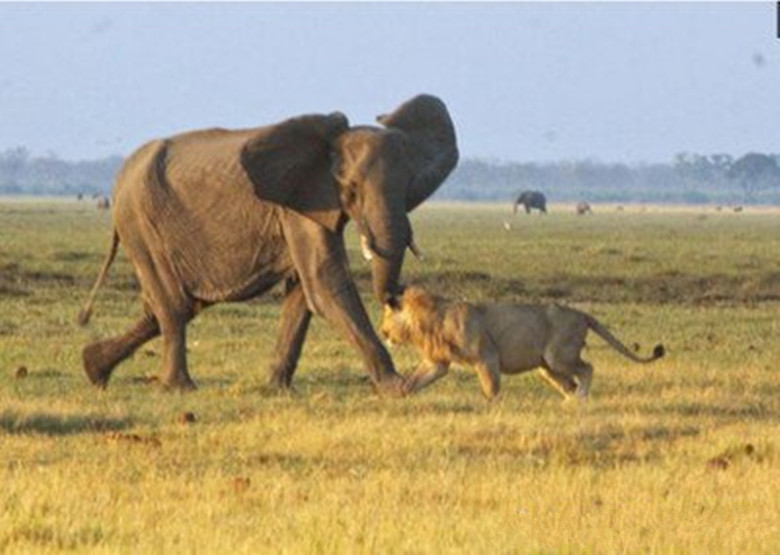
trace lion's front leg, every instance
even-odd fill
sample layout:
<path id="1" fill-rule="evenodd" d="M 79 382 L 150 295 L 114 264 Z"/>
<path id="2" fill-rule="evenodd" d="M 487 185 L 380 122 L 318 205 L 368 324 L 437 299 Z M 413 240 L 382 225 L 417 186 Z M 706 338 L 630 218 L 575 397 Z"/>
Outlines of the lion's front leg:
<path id="1" fill-rule="evenodd" d="M 413 393 L 423 389 L 447 374 L 449 367 L 449 363 L 433 363 L 426 361 L 421 364 L 417 369 L 407 380 L 404 388 L 406 393 Z"/>

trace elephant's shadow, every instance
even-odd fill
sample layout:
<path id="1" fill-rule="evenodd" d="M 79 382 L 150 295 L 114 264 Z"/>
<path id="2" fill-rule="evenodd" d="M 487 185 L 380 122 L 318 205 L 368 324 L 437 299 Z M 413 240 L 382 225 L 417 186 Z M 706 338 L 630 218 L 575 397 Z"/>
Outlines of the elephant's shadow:
<path id="1" fill-rule="evenodd" d="M 0 413 L 0 430 L 6 433 L 17 435 L 67 436 L 85 433 L 97 433 L 123 430 L 131 427 L 134 423 L 128 418 L 116 418 L 81 415 L 65 415 L 48 412 L 36 412 L 28 414 L 12 410 L 7 410 Z"/>

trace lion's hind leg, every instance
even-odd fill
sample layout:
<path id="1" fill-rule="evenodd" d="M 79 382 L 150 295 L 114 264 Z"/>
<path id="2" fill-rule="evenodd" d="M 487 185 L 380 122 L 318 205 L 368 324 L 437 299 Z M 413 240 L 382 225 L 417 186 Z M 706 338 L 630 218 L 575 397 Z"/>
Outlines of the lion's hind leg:
<path id="1" fill-rule="evenodd" d="M 540 370 L 542 378 L 546 381 L 567 400 L 571 398 L 574 395 L 578 388 L 577 382 L 567 373 L 561 373 L 556 371 L 545 365 Z"/>
<path id="2" fill-rule="evenodd" d="M 588 398 L 590 386 L 592 381 L 593 371 L 592 365 L 580 359 L 579 364 L 574 371 L 577 383 L 576 394 L 581 401 L 586 401 Z"/>
<path id="3" fill-rule="evenodd" d="M 581 359 L 581 352 L 585 343 L 584 339 L 587 329 L 573 329 L 569 326 L 560 330 L 548 345 L 544 352 L 542 366 L 542 376 L 547 381 L 568 400 L 576 395 L 581 400 L 586 400 L 592 375 L 592 367 Z M 582 328 L 579 324 L 576 328 Z"/>

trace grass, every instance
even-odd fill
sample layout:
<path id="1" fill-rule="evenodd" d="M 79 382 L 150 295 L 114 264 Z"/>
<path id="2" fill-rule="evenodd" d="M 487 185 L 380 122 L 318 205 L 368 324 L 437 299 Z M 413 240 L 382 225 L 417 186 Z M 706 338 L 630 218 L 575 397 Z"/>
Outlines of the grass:
<path id="1" fill-rule="evenodd" d="M 596 367 L 590 404 L 566 404 L 534 373 L 505 379 L 501 398 L 492 404 L 482 400 L 476 378 L 467 370 L 456 371 L 424 393 L 402 400 L 385 400 L 373 394 L 355 351 L 323 321 L 315 318 L 303 354 L 294 395 L 273 395 L 264 386 L 279 317 L 278 292 L 249 303 L 216 306 L 193 322 L 189 331 L 190 368 L 201 389 L 189 395 L 165 394 L 152 385 L 160 364 L 159 343 L 151 342 L 120 367 L 107 392 L 90 387 L 80 366 L 80 350 L 88 341 L 123 331 L 140 311 L 132 268 L 122 254 L 98 298 L 91 326 L 80 328 L 74 323 L 110 242 L 110 216 L 73 201 L 0 199 L 0 544 L 0 551 L 193 552 L 547 552 L 777 552 L 780 547 L 780 384 L 776 367 L 780 356 L 780 214 L 772 211 L 720 212 L 706 208 L 626 210 L 596 206 L 594 216 L 576 217 L 570 207 L 556 206 L 547 217 L 509 214 L 504 206 L 427 204 L 411 216 L 425 261 L 407 260 L 403 275 L 445 294 L 477 300 L 555 301 L 586 309 L 607 323 L 626 343 L 667 344 L 669 355 L 651 366 L 632 365 L 594 338 L 584 354 Z M 350 229 L 348 244 L 359 286 L 366 293 L 369 276 Z M 409 372 L 418 361 L 412 349 L 393 352 L 400 371 Z M 377 319 L 380 308 L 365 295 L 371 315 Z M 14 377 L 23 364 L 27 377 Z"/>

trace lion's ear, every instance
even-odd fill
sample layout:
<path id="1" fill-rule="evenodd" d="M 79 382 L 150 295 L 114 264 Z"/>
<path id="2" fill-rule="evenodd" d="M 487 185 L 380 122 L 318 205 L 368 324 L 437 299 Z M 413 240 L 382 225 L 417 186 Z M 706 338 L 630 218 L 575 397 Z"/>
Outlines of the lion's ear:
<path id="1" fill-rule="evenodd" d="M 385 299 L 384 304 L 392 310 L 397 311 L 401 309 L 401 295 L 396 295 L 388 293 Z"/>
<path id="2" fill-rule="evenodd" d="M 436 300 L 427 290 L 419 286 L 412 286 L 407 288 L 403 297 L 403 302 L 410 311 L 417 313 L 425 313 L 430 312 L 436 309 Z"/>
<path id="3" fill-rule="evenodd" d="M 387 292 L 385 295 L 384 304 L 390 308 L 395 311 L 400 310 L 402 306 L 402 302 L 404 294 L 406 287 L 403 285 L 399 285 L 397 291 L 394 293 Z"/>

